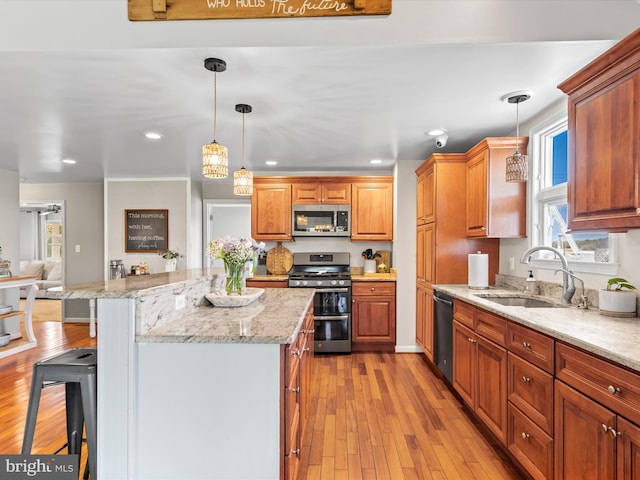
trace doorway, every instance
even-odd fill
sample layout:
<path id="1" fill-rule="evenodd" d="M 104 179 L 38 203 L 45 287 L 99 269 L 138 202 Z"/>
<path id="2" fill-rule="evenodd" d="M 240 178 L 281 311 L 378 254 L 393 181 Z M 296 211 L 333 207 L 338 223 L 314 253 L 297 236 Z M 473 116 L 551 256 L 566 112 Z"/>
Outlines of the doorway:
<path id="1" fill-rule="evenodd" d="M 248 201 L 232 200 L 204 200 L 204 221 L 203 266 L 223 267 L 222 260 L 218 259 L 212 261 L 206 254 L 208 247 L 210 241 L 227 236 L 234 237 L 251 238 L 251 205 Z"/>

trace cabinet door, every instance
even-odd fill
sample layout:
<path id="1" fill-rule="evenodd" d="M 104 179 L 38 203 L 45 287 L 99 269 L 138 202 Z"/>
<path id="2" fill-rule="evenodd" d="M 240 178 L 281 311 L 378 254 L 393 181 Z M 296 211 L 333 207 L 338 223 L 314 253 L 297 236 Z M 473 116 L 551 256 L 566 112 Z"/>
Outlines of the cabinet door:
<path id="1" fill-rule="evenodd" d="M 640 428 L 637 426 L 618 416 L 617 430 L 622 434 L 618 439 L 617 452 L 618 459 L 617 462 L 617 480 L 632 480 L 640 478 Z"/>
<path id="2" fill-rule="evenodd" d="M 321 198 L 323 203 L 328 204 L 351 204 L 351 183 L 332 182 L 334 183 L 323 183 L 321 190 Z"/>
<path id="3" fill-rule="evenodd" d="M 352 184 L 352 206 L 351 239 L 357 241 L 393 241 L 393 183 L 388 183 L 372 183 Z"/>
<path id="4" fill-rule="evenodd" d="M 416 268 L 417 282 L 420 284 L 426 284 L 430 285 L 434 280 L 434 276 L 435 264 L 434 260 L 435 248 L 435 225 L 432 223 L 424 225 L 417 226 L 416 243 Z"/>
<path id="5" fill-rule="evenodd" d="M 325 182 L 312 181 L 310 182 L 301 182 L 292 184 L 292 204 L 351 204 L 351 182 Z"/>
<path id="6" fill-rule="evenodd" d="M 354 344 L 361 343 L 386 343 L 395 345 L 396 336 L 395 319 L 395 297 L 359 296 L 353 296 L 352 323 L 352 341 Z"/>
<path id="7" fill-rule="evenodd" d="M 640 119 L 640 69 L 618 80 L 613 86 L 605 84 L 588 97 L 571 98 L 569 102 L 569 137 L 570 145 L 568 197 L 569 201 L 569 228 L 575 230 L 613 228 L 640 227 Z"/>
<path id="8" fill-rule="evenodd" d="M 306 183 L 292 183 L 292 204 L 320 204 L 322 201 L 321 184 L 316 182 L 314 183 L 304 182 Z"/>
<path id="9" fill-rule="evenodd" d="M 507 420 L 507 353 L 505 348 L 501 347 L 479 335 L 476 335 L 477 357 L 477 381 L 475 405 L 476 414 L 484 423 L 502 442 L 506 444 Z"/>
<path id="10" fill-rule="evenodd" d="M 476 354 L 476 338 L 474 332 L 454 319 L 453 328 L 453 350 L 454 354 L 453 369 L 453 386 L 462 398 L 469 406 L 473 407 L 476 387 L 476 373 L 477 369 Z"/>
<path id="11" fill-rule="evenodd" d="M 559 381 L 555 381 L 555 410 L 554 414 L 555 452 L 555 480 L 591 479 L 596 480 L 615 479 L 616 441 L 608 429 L 616 429 L 616 417 L 614 413 Z"/>
<path id="12" fill-rule="evenodd" d="M 416 292 L 416 339 L 419 346 L 423 349 L 424 353 L 429 360 L 433 361 L 434 310 L 433 305 L 433 291 L 430 287 L 422 286 L 418 286 Z"/>
<path id="13" fill-rule="evenodd" d="M 436 199 L 435 194 L 435 164 L 431 164 L 426 170 L 419 175 L 417 182 L 417 224 L 431 223 L 435 221 L 435 203 Z"/>
<path id="14" fill-rule="evenodd" d="M 487 177 L 488 151 L 482 151 L 468 161 L 467 166 L 467 193 L 466 210 L 467 214 L 466 225 L 467 223 L 466 233 L 468 237 L 486 236 L 487 224 Z"/>
<path id="15" fill-rule="evenodd" d="M 291 240 L 292 219 L 291 208 L 291 184 L 286 184 L 268 183 L 258 184 L 254 183 L 254 192 L 252 198 L 251 219 L 252 217 L 252 237 L 257 240 L 264 241 L 271 240 L 275 241 L 280 240 Z"/>
<path id="16" fill-rule="evenodd" d="M 508 405 L 508 423 L 507 446 L 509 450 L 520 463 L 531 475 L 536 480 L 553 480 L 553 440 L 551 436 L 541 429 L 516 407 L 510 403 Z"/>

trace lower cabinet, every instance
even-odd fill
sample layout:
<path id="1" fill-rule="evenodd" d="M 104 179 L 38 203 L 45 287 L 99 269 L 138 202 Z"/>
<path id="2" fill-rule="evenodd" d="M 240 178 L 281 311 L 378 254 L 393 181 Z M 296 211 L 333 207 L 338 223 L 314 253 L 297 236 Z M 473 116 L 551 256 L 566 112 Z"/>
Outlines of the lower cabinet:
<path id="1" fill-rule="evenodd" d="M 425 355 L 430 361 L 434 361 L 434 316 L 433 289 L 425 285 L 417 285 L 416 290 L 416 338 L 418 345 L 422 348 Z"/>
<path id="2" fill-rule="evenodd" d="M 298 476 L 302 444 L 302 437 L 304 433 L 309 412 L 309 406 L 313 357 L 314 325 L 313 311 L 309 310 L 298 336 L 294 342 L 283 347 L 283 386 L 282 405 L 283 425 L 281 438 L 283 457 L 281 478 L 288 480 L 296 480 Z"/>
<path id="3" fill-rule="evenodd" d="M 253 288 L 288 288 L 288 280 L 263 280 L 247 278 L 246 281 L 246 286 Z"/>
<path id="4" fill-rule="evenodd" d="M 352 286 L 352 351 L 394 351 L 396 340 L 396 283 L 380 281 L 353 281 Z"/>

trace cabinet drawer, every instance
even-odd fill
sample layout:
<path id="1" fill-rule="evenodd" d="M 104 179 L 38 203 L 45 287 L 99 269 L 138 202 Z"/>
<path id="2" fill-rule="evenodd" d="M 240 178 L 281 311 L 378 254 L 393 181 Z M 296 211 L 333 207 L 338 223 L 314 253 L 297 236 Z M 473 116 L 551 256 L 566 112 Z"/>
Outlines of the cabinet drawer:
<path id="1" fill-rule="evenodd" d="M 353 282 L 352 287 L 352 295 L 356 296 L 377 295 L 395 296 L 395 282 L 382 282 L 378 281 L 372 282 Z"/>
<path id="2" fill-rule="evenodd" d="M 476 308 L 473 306 L 464 302 L 455 299 L 454 304 L 454 318 L 463 324 L 473 329 L 475 327 L 474 323 L 474 319 Z"/>
<path id="3" fill-rule="evenodd" d="M 556 377 L 580 391 L 605 406 L 635 423 L 640 423 L 640 375 L 610 362 L 562 343 L 558 342 L 556 346 Z"/>
<path id="4" fill-rule="evenodd" d="M 553 376 L 536 367 L 509 351 L 508 356 L 508 399 L 548 434 L 552 435 L 553 423 Z"/>
<path id="5" fill-rule="evenodd" d="M 550 373 L 554 372 L 554 340 L 550 337 L 510 321 L 507 327 L 507 348 L 521 357 Z"/>
<path id="6" fill-rule="evenodd" d="M 553 479 L 553 440 L 550 436 L 537 426 L 515 407 L 511 403 L 508 406 L 508 438 L 507 445 L 509 450 L 534 479 Z"/>
<path id="7" fill-rule="evenodd" d="M 476 313 L 476 322 L 475 331 L 488 339 L 489 339 L 503 347 L 506 347 L 506 337 L 507 321 L 503 318 L 484 311 L 477 308 Z"/>

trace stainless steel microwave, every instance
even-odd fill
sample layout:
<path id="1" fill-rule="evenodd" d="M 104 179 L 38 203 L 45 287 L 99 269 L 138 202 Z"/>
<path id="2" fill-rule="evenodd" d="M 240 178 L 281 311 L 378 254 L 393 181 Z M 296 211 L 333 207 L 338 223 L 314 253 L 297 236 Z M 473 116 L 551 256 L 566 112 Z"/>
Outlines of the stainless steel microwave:
<path id="1" fill-rule="evenodd" d="M 328 205 L 321 204 L 317 205 L 292 205 L 292 236 L 350 236 L 351 214 L 351 205 Z"/>

